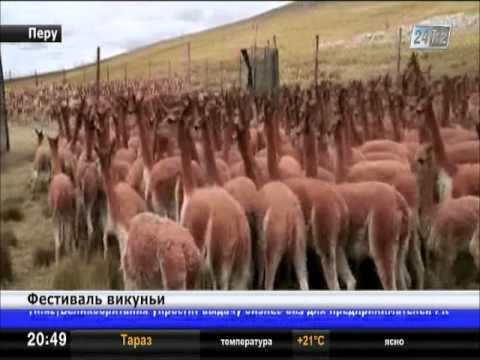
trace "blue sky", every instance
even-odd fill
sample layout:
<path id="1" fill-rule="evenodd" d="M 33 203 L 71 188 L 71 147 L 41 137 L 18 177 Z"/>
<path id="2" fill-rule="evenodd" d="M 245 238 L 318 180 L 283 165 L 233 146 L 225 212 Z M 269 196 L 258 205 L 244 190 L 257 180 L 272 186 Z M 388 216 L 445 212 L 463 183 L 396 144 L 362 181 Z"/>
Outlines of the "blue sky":
<path id="1" fill-rule="evenodd" d="M 67 2 L 19 2 L 1 0 L 0 5 L 0 24 L 62 24 L 63 39 L 62 43 L 40 44 L 42 43 L 1 44 L 1 50 L 4 74 L 6 78 L 11 73 L 14 77 L 34 74 L 35 70 L 42 72 L 74 67 L 94 60 L 96 46 L 102 46 L 102 57 L 108 57 L 161 40 L 207 29 L 253 16 L 289 3 L 289 1 L 216 2 L 212 1 L 182 2 Z"/>

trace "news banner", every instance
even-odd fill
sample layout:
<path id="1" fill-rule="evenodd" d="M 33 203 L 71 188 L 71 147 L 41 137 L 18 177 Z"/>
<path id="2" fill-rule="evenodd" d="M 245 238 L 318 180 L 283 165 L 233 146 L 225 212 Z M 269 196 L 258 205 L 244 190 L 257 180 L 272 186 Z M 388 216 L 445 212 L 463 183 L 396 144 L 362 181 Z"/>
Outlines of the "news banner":
<path id="1" fill-rule="evenodd" d="M 2 291 L 0 316 L 0 358 L 11 359 L 207 359 L 233 358 L 238 359 L 368 359 L 478 359 L 480 354 L 480 297 L 478 291 L 377 292 L 373 291 L 309 292 L 286 291 L 264 292 L 214 292 L 202 291 L 180 292 L 134 292 L 92 291 L 65 292 L 57 291 Z"/>

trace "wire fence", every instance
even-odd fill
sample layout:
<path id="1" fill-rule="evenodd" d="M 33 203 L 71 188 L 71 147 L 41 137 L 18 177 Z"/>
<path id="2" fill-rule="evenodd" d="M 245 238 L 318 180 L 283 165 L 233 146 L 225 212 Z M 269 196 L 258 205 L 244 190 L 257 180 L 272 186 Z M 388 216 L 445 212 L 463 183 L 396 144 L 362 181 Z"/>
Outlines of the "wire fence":
<path id="1" fill-rule="evenodd" d="M 216 90 L 246 83 L 246 69 L 241 65 L 240 48 L 236 55 L 224 53 L 221 59 L 198 54 L 194 46 L 188 51 L 189 43 L 179 43 L 167 49 L 154 49 L 140 56 L 130 56 L 134 59 L 125 63 L 121 57 L 106 60 L 101 66 L 101 81 L 124 80 L 169 79 L 181 79 L 190 84 L 192 88 L 204 88 Z M 320 41 L 318 45 L 318 80 L 330 79 L 338 81 L 347 81 L 353 79 L 362 79 L 389 73 L 394 76 L 403 69 L 412 51 L 409 47 L 411 27 L 403 27 L 399 46 L 399 28 L 390 28 L 386 27 L 385 31 L 359 34 L 350 39 L 325 42 Z M 433 77 L 444 74 L 453 75 L 477 71 L 480 66 L 479 23 L 477 22 L 465 29 L 452 28 L 448 50 L 418 52 L 420 64 L 425 72 L 430 72 Z M 312 83 L 315 79 L 316 34 L 312 34 L 310 41 L 305 41 L 301 44 L 295 44 L 278 41 L 279 59 L 279 79 L 281 84 L 299 84 L 303 86 Z M 65 72 L 61 71 L 53 74 L 35 77 L 35 83 L 67 81 L 76 84 L 86 84 L 96 80 L 96 70 L 94 64 Z M 267 44 L 258 44 L 258 48 L 272 46 L 274 42 Z"/>

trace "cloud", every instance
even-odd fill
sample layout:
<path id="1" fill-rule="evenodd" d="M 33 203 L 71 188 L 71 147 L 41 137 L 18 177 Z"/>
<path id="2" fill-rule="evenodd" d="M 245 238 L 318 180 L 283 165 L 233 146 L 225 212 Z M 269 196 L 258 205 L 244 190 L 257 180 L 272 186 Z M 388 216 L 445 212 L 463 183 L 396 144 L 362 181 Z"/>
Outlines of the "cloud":
<path id="1" fill-rule="evenodd" d="M 44 43 L 28 43 L 30 44 L 20 45 L 19 49 L 21 50 L 25 50 L 30 51 L 28 50 L 33 50 L 37 51 L 42 49 L 46 49 L 48 48 L 48 44 Z"/>
<path id="2" fill-rule="evenodd" d="M 236 20 L 237 18 L 235 13 L 230 11 L 227 9 L 223 9 L 217 8 L 219 9 L 213 9 L 209 17 L 210 22 L 219 24 L 219 25 L 231 22 Z"/>
<path id="3" fill-rule="evenodd" d="M 66 26 L 62 26 L 62 37 L 67 38 L 73 37 L 75 34 L 75 33 L 74 29 L 68 26 L 68 25 Z"/>
<path id="4" fill-rule="evenodd" d="M 186 9 L 182 10 L 175 14 L 175 19 L 187 22 L 197 22 L 203 20 L 205 15 L 203 9 L 201 8 L 188 8 L 190 9 Z"/>

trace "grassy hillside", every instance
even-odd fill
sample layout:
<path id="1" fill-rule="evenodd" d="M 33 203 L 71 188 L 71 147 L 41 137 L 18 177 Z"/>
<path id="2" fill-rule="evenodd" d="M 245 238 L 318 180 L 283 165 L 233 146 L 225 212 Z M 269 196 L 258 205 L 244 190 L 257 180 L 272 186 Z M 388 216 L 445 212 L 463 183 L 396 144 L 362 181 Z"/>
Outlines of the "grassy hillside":
<path id="1" fill-rule="evenodd" d="M 102 64 L 102 78 L 105 79 L 108 64 L 110 79 L 123 79 L 125 64 L 127 64 L 127 78 L 148 78 L 148 61 L 152 61 L 152 76 L 167 76 L 168 64 L 170 60 L 172 74 L 184 75 L 186 71 L 186 43 L 191 41 L 192 77 L 195 84 L 203 84 L 205 80 L 205 70 L 207 58 L 209 65 L 209 85 L 214 86 L 219 84 L 219 62 L 224 61 L 225 77 L 227 82 L 238 80 L 238 53 L 240 48 L 252 46 L 254 37 L 253 24 L 258 24 L 258 43 L 261 47 L 276 34 L 280 55 L 281 82 L 306 82 L 312 79 L 315 34 L 319 34 L 321 47 L 320 52 L 320 68 L 323 76 L 330 76 L 343 80 L 369 76 L 386 71 L 396 71 L 396 33 L 400 25 L 409 25 L 436 16 L 460 13 L 467 15 L 478 15 L 480 8 L 479 2 L 333 2 L 317 3 L 313 2 L 295 3 L 273 10 L 252 18 L 199 33 L 161 42 L 105 60 Z M 422 64 L 433 66 L 432 75 L 443 73 L 454 74 L 468 71 L 479 72 L 479 22 L 464 30 L 454 31 L 451 36 L 449 50 L 440 52 L 425 53 L 421 56 Z M 67 71 L 66 78 L 70 82 L 94 81 L 96 68 L 92 65 Z M 385 40 L 378 42 L 365 42 L 356 43 L 356 39 L 364 33 L 385 32 Z M 9 87 L 20 87 L 31 86 L 35 83 L 31 77 L 8 82 Z M 63 73 L 59 72 L 40 76 L 41 82 L 61 81 Z M 403 64 L 410 53 L 408 35 L 404 34 L 402 48 Z M 92 43 L 92 54 L 97 44 Z"/>

